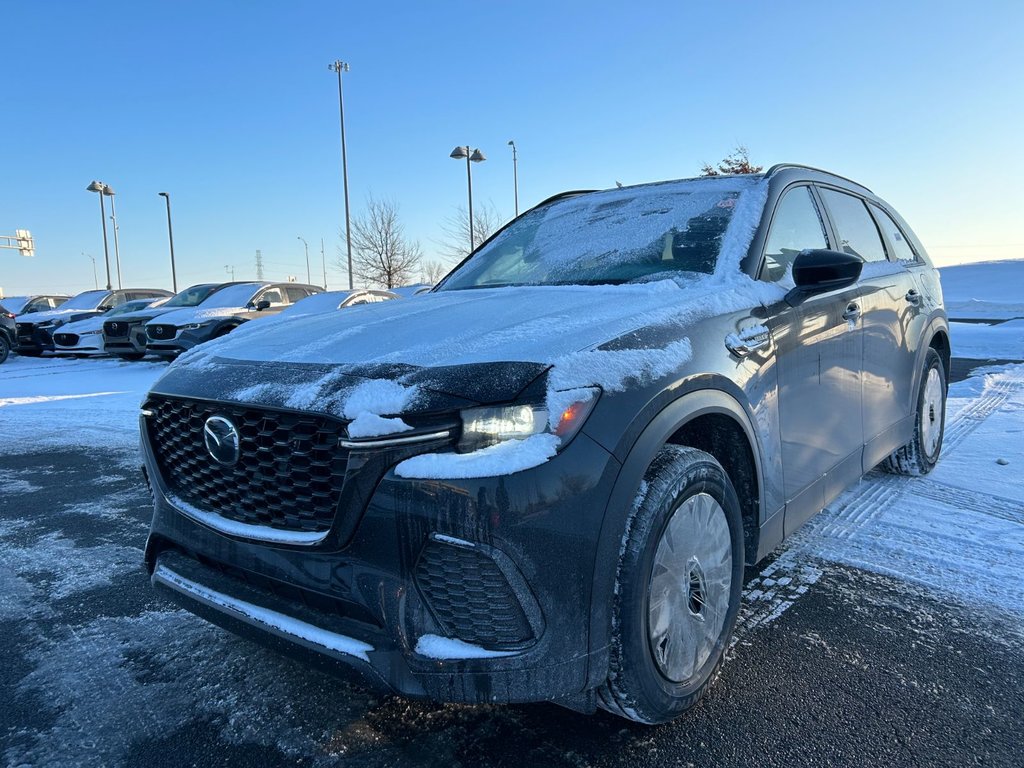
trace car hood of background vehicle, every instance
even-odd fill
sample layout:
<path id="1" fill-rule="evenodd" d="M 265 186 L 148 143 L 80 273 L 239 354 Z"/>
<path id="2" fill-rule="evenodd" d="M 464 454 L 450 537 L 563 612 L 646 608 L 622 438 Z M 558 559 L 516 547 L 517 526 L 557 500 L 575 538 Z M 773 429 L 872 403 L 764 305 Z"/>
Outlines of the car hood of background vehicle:
<path id="1" fill-rule="evenodd" d="M 173 325 L 177 327 L 208 320 L 234 316 L 246 311 L 242 308 L 236 307 L 212 308 L 205 308 L 199 307 L 175 308 L 165 314 L 159 316 L 154 319 L 154 324 L 167 325 Z M 153 310 L 144 310 L 148 313 Z"/>
<path id="2" fill-rule="evenodd" d="M 169 308 L 158 307 L 151 307 L 135 310 L 136 311 L 122 313 L 113 318 L 109 318 L 111 322 L 145 323 L 157 317 L 188 308 L 168 307 Z"/>
<path id="3" fill-rule="evenodd" d="M 59 308 L 55 309 L 31 313 L 17 316 L 16 321 L 23 323 L 31 323 L 37 325 L 53 320 L 57 320 L 67 322 L 72 316 L 79 315 L 84 319 L 94 316 L 98 314 L 98 310 L 94 309 L 62 309 Z"/>
<path id="4" fill-rule="evenodd" d="M 227 336 L 193 349 L 172 366 L 156 388 L 186 393 L 193 384 L 206 396 L 295 407 L 322 407 L 331 397 L 331 388 L 347 377 L 387 380 L 481 402 L 494 402 L 513 397 L 551 365 L 563 370 L 580 369 L 580 355 L 594 349 L 635 350 L 653 359 L 664 358 L 664 350 L 673 343 L 685 344 L 686 329 L 702 317 L 754 305 L 760 300 L 760 285 L 741 274 L 730 280 L 710 276 L 690 277 L 638 285 L 521 287 L 425 293 L 414 301 L 391 301 L 272 323 L 248 323 Z M 304 388 L 318 389 L 318 397 L 302 402 L 294 393 Z"/>
<path id="5" fill-rule="evenodd" d="M 106 319 L 104 315 L 95 315 L 95 316 L 82 320 L 67 323 L 60 328 L 60 333 L 82 334 L 89 331 L 97 331 L 102 330 L 103 323 Z"/>

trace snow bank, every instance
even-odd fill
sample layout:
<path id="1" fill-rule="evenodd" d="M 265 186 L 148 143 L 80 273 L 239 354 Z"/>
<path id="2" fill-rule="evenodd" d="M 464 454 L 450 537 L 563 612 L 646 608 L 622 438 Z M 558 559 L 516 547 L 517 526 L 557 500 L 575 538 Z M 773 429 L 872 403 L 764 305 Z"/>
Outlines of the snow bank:
<path id="1" fill-rule="evenodd" d="M 1024 283 L 1024 260 L 1008 260 L 1004 261 L 984 262 L 944 267 L 940 271 L 946 309 L 950 318 L 981 319 L 1003 319 L 1024 317 L 1024 297 L 1020 288 Z"/>
<path id="2" fill-rule="evenodd" d="M 985 359 L 1024 360 L 1024 320 L 1013 320 L 995 325 L 950 322 L 951 346 L 955 357 Z"/>

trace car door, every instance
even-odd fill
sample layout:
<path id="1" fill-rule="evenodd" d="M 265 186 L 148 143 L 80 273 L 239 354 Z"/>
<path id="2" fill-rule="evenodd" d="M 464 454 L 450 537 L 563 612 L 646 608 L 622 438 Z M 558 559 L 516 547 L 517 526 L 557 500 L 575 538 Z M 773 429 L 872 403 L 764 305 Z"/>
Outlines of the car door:
<path id="1" fill-rule="evenodd" d="M 767 307 L 767 324 L 775 343 L 783 482 L 786 504 L 784 528 L 788 536 L 860 473 L 863 440 L 860 368 L 863 339 L 858 314 L 859 289 L 855 286 L 812 295 L 799 300 L 792 296 Z M 816 194 L 809 185 L 799 185 L 785 190 L 774 210 L 765 245 L 759 279 L 792 287 L 791 266 L 800 250 L 830 248 L 834 237 L 822 215 Z"/>
<path id="2" fill-rule="evenodd" d="M 270 305 L 263 310 L 255 311 L 251 311 L 248 315 L 249 320 L 257 317 L 274 315 L 280 312 L 289 304 L 284 290 L 284 286 L 272 286 L 265 289 L 256 296 L 253 300 L 253 306 L 258 306 L 261 301 L 269 301 Z"/>
<path id="3" fill-rule="evenodd" d="M 840 250 L 860 256 L 866 261 L 858 284 L 861 290 L 860 302 L 864 344 L 861 381 L 863 406 L 862 412 L 865 449 L 862 470 L 867 471 L 902 443 L 910 406 L 909 388 L 913 385 L 913 357 L 907 335 L 912 313 L 918 309 L 908 302 L 917 296 L 912 275 L 898 262 L 893 261 L 866 201 L 846 191 L 824 187 L 819 190 L 839 239 Z"/>

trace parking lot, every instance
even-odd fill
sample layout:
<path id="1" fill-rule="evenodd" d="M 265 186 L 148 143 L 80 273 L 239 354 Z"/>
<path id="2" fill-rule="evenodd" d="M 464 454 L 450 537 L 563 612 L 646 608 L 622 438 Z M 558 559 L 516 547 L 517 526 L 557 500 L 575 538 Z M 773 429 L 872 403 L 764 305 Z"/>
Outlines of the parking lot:
<path id="1" fill-rule="evenodd" d="M 135 412 L 142 394 L 164 367 L 159 363 L 124 364 L 109 360 L 31 360 L 14 357 L 0 371 L 0 631 L 6 639 L 6 662 L 0 671 L 2 748 L 6 765 L 466 765 L 880 765 L 1020 765 L 1016 733 L 1024 710 L 1024 581 L 1018 569 L 1024 545 L 1024 482 L 1021 478 L 1020 415 L 1024 406 L 1024 365 L 1004 365 L 979 371 L 951 388 L 944 459 L 929 478 L 911 479 L 872 473 L 757 569 L 748 569 L 741 623 L 720 682 L 699 706 L 669 726 L 635 727 L 603 713 L 588 717 L 551 705 L 496 707 L 445 706 L 381 696 L 356 681 L 328 677 L 232 636 L 165 602 L 151 590 L 141 564 L 150 504 L 137 467 Z"/>

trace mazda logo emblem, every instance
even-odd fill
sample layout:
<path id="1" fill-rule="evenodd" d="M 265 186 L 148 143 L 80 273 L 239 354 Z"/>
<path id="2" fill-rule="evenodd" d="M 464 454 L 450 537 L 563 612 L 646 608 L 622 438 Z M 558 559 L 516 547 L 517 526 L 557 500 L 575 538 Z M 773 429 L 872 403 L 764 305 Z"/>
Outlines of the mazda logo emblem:
<path id="1" fill-rule="evenodd" d="M 240 436 L 234 424 L 226 418 L 217 415 L 207 418 L 203 431 L 204 442 L 210 456 L 218 463 L 224 466 L 232 466 L 237 463 L 240 456 Z"/>

